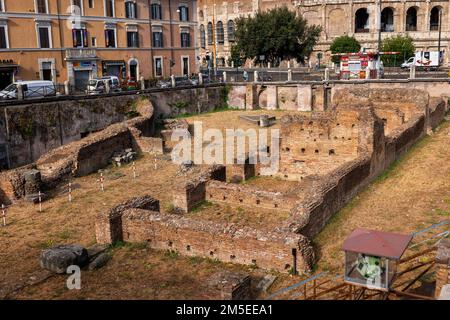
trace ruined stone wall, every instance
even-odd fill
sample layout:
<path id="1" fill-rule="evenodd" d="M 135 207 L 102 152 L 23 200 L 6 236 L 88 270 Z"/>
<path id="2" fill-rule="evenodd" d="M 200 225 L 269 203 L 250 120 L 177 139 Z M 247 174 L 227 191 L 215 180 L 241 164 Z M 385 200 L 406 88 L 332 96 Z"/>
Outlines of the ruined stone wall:
<path id="1" fill-rule="evenodd" d="M 36 103 L 25 105 L 12 106 L 1 108 L 7 118 L 5 134 L 8 143 L 10 167 L 18 167 L 36 161 L 39 157 L 53 149 L 80 139 L 89 134 L 103 129 L 112 124 L 123 121 L 128 119 L 127 114 L 135 109 L 139 97 L 129 95 L 118 97 L 108 97 L 93 99 L 59 101 L 61 102 Z"/>
<path id="2" fill-rule="evenodd" d="M 228 90 L 226 86 L 209 86 L 201 88 L 158 90 L 150 91 L 137 95 L 124 94 L 99 97 L 83 97 L 44 102 L 36 102 L 32 104 L 22 104 L 0 107 L 0 168 L 8 166 L 14 168 L 34 162 L 43 155 L 54 149 L 78 140 L 90 134 L 104 129 L 110 125 L 124 121 L 138 114 L 138 106 L 142 100 L 149 100 L 155 108 L 155 118 L 162 117 L 171 117 L 183 114 L 192 114 L 204 112 L 227 106 Z M 149 136 L 154 129 L 153 124 L 147 124 L 143 127 L 137 127 L 144 135 Z"/>
<path id="3" fill-rule="evenodd" d="M 260 208 L 273 210 L 290 211 L 295 202 L 295 198 L 286 196 L 279 192 L 272 192 L 266 191 L 247 185 L 234 184 L 215 181 L 210 181 L 206 186 L 206 201 L 224 203 L 237 206 L 254 208 L 256 209 Z"/>
<path id="4" fill-rule="evenodd" d="M 440 79 L 390 80 L 380 80 L 338 81 L 318 82 L 305 81 L 289 82 L 271 82 L 251 84 L 247 83 L 238 83 L 230 84 L 229 105 L 241 109 L 253 109 L 257 108 L 305 111 L 323 111 L 335 107 L 338 100 L 349 103 L 361 103 L 366 105 L 369 100 L 373 101 L 405 104 L 422 105 L 427 102 L 427 97 L 420 92 L 425 92 L 431 97 L 441 98 L 447 101 L 450 96 L 450 82 Z M 347 97 L 343 92 L 355 91 L 355 87 L 362 94 L 354 93 Z M 409 91 L 414 90 L 417 94 Z"/>
<path id="5" fill-rule="evenodd" d="M 197 256 L 219 260 L 225 262 L 230 262 L 256 266 L 269 270 L 273 269 L 283 272 L 287 272 L 293 267 L 295 258 L 298 270 L 303 273 L 311 270 L 314 259 L 314 254 L 308 240 L 301 235 L 277 233 L 257 230 L 231 224 L 221 224 L 197 220 L 177 215 L 162 214 L 150 211 L 133 209 L 125 211 L 122 216 L 123 236 L 125 241 L 136 242 L 147 242 L 150 247 L 161 250 L 172 250 L 186 256 Z"/>
<path id="6" fill-rule="evenodd" d="M 141 197 L 133 198 L 125 202 L 115 206 L 106 212 L 102 212 L 97 215 L 95 226 L 95 230 L 97 242 L 101 244 L 112 244 L 124 240 L 123 233 L 123 228 L 122 217 L 125 210 L 133 208 L 157 211 L 159 212 L 160 208 L 159 201 L 147 195 Z"/>
<path id="7" fill-rule="evenodd" d="M 300 180 L 311 174 L 325 174 L 331 170 L 341 161 L 356 157 L 358 153 L 359 139 L 359 116 L 358 111 L 351 111 L 347 110 L 343 112 L 339 111 L 334 114 L 327 114 L 321 113 L 313 114 L 311 117 L 302 115 L 290 115 L 284 116 L 281 120 L 281 132 L 280 173 L 286 179 Z"/>
<path id="8" fill-rule="evenodd" d="M 317 186 L 315 192 L 306 196 L 307 200 L 294 210 L 299 212 L 293 212 L 290 220 L 286 224 L 290 229 L 297 230 L 309 238 L 313 238 L 316 235 L 323 229 L 330 218 L 342 208 L 369 182 L 371 170 L 370 158 L 360 158 L 344 165 L 332 173 L 326 180 L 322 179 L 320 185 Z M 293 218 L 300 215 L 299 223 Z M 305 221 L 305 214 L 307 219 Z"/>
<path id="9" fill-rule="evenodd" d="M 175 188 L 173 196 L 173 204 L 175 210 L 181 213 L 185 213 L 189 212 L 204 201 L 206 200 L 206 184 L 211 180 L 226 181 L 226 171 L 225 166 L 217 165 L 213 166 L 204 173 L 198 178 L 188 182 Z"/>

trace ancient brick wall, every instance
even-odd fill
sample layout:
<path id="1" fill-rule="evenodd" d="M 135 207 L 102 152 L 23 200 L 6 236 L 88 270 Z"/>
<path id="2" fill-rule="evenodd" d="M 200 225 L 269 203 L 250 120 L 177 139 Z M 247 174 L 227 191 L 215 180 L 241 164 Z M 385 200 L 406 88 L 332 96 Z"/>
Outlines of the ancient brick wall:
<path id="1" fill-rule="evenodd" d="M 308 194 L 305 198 L 308 200 L 293 210 L 299 212 L 292 212 L 291 218 L 285 224 L 288 229 L 297 231 L 311 239 L 320 232 L 332 216 L 347 204 L 358 191 L 369 182 L 371 167 L 370 158 L 360 158 L 344 165 L 340 168 L 332 173 L 326 180 L 322 178 L 322 185 L 317 186 L 313 194 Z"/>
<path id="2" fill-rule="evenodd" d="M 256 208 L 255 209 L 261 208 L 274 210 L 289 211 L 291 210 L 295 202 L 295 198 L 286 196 L 279 192 L 272 192 L 266 191 L 247 185 L 242 185 L 215 181 L 211 181 L 206 184 L 206 201 L 224 203 L 237 206 Z"/>
<path id="3" fill-rule="evenodd" d="M 95 230 L 97 243 L 106 244 L 112 244 L 119 241 L 123 241 L 123 228 L 122 217 L 126 209 L 136 208 L 155 211 L 159 212 L 160 208 L 159 201 L 149 196 L 143 196 L 141 197 L 133 198 L 112 208 L 107 212 L 99 213 L 96 219 Z"/>
<path id="4" fill-rule="evenodd" d="M 123 236 L 125 241 L 136 242 L 147 242 L 150 247 L 161 250 L 173 250 L 187 256 L 199 256 L 229 262 L 251 265 L 255 265 L 268 270 L 272 269 L 287 272 L 296 264 L 299 272 L 310 272 L 314 261 L 314 254 L 309 242 L 306 238 L 300 235 L 258 230 L 231 224 L 221 224 L 187 218 L 183 216 L 165 214 L 144 210 L 133 209 L 125 211 L 122 216 Z"/>
<path id="5" fill-rule="evenodd" d="M 213 166 L 204 173 L 198 178 L 188 182 L 175 188 L 173 196 L 173 203 L 175 210 L 184 213 L 190 212 L 191 210 L 201 203 L 206 200 L 206 185 L 208 181 L 212 180 L 225 181 L 226 177 L 226 170 L 224 166 L 217 165 Z"/>
<path id="6" fill-rule="evenodd" d="M 280 166 L 280 173 L 285 179 L 300 180 L 311 174 L 324 174 L 332 170 L 339 162 L 356 157 L 358 153 L 359 123 L 357 111 L 340 111 L 335 114 L 316 113 L 310 117 L 302 115 L 293 115 L 283 116 L 281 120 L 281 135 Z"/>

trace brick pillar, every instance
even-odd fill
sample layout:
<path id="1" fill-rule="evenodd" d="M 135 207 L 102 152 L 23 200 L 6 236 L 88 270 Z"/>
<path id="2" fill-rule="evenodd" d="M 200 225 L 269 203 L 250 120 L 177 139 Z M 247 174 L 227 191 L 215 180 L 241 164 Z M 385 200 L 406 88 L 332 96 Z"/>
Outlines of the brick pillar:
<path id="1" fill-rule="evenodd" d="M 435 261 L 436 263 L 436 280 L 435 297 L 438 298 L 444 285 L 448 284 L 449 282 L 450 255 L 450 239 L 443 239 L 439 243 Z"/>

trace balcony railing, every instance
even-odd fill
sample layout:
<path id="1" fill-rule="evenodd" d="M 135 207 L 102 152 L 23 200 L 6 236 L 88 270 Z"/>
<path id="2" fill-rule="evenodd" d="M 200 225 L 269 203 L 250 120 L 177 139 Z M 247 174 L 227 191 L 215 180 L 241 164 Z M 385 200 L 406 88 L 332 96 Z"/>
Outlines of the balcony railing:
<path id="1" fill-rule="evenodd" d="M 80 48 L 78 49 L 67 49 L 66 52 L 66 59 L 80 59 L 97 58 L 97 54 L 95 49 L 88 49 Z"/>

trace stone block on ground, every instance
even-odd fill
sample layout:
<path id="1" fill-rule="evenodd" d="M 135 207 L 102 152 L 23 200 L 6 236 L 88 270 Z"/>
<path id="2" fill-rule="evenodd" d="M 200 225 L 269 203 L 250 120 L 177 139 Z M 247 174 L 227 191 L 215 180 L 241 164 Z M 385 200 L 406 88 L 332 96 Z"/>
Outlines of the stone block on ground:
<path id="1" fill-rule="evenodd" d="M 72 265 L 76 265 L 80 267 L 84 267 L 88 263 L 89 259 L 87 250 L 80 245 L 72 244 L 74 245 L 62 245 L 41 251 L 40 262 L 41 267 L 50 271 L 61 274 L 66 272 L 67 268 Z"/>
<path id="2" fill-rule="evenodd" d="M 108 253 L 102 252 L 104 253 L 101 253 L 90 262 L 88 268 L 90 271 L 99 269 L 106 265 L 111 258 L 111 257 Z"/>

